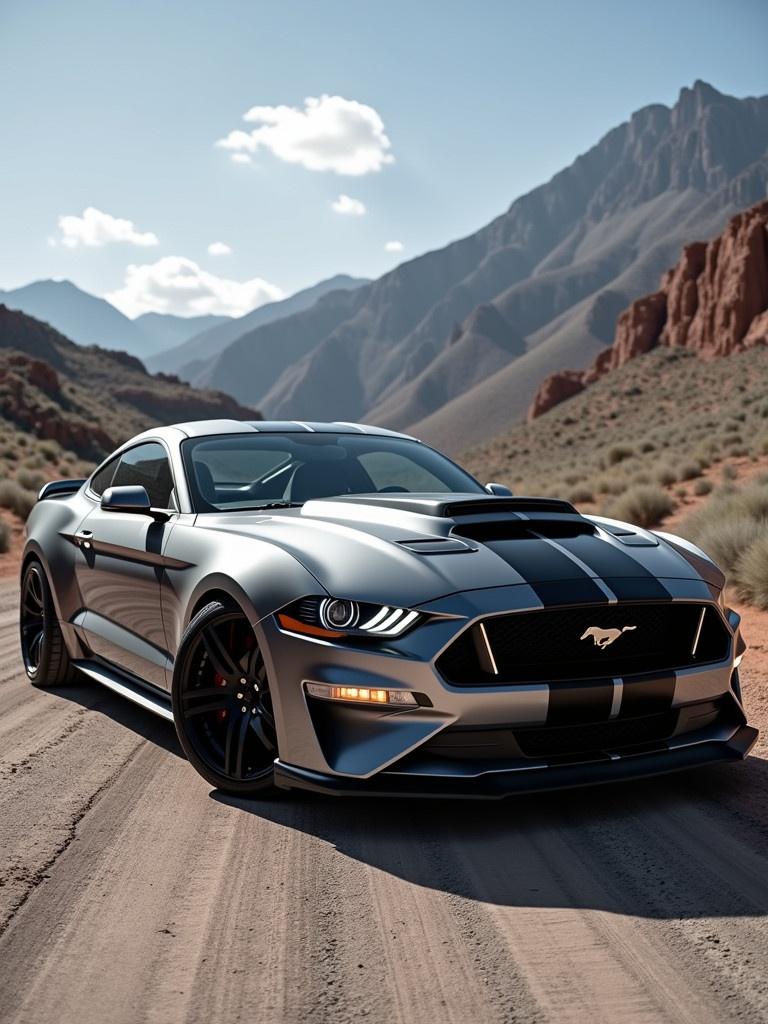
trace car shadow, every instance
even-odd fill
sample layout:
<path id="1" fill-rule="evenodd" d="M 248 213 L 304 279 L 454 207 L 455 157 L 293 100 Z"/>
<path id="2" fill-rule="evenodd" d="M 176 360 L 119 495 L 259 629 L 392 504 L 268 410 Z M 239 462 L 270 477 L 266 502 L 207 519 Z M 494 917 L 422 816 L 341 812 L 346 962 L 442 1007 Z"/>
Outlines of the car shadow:
<path id="1" fill-rule="evenodd" d="M 746 762 L 651 779 L 487 802 L 317 797 L 297 793 L 286 799 L 246 801 L 212 791 L 211 798 L 238 810 L 318 838 L 345 856 L 420 886 L 494 905 L 552 908 L 575 907 L 650 918 L 677 919 L 768 915 L 768 761 L 752 756 Z M 758 818 L 748 816 L 758 800 Z"/>
<path id="2" fill-rule="evenodd" d="M 185 757 L 177 738 L 173 724 L 127 700 L 104 687 L 81 676 L 76 683 L 49 691 L 64 700 L 78 704 L 83 707 L 108 717 L 118 724 L 142 736 L 149 741 L 183 760 Z"/>
<path id="3" fill-rule="evenodd" d="M 265 800 L 244 800 L 211 790 L 210 799 L 233 810 L 321 840 L 337 851 L 340 872 L 346 857 L 417 885 L 462 898 L 502 906 L 593 909 L 632 916 L 672 920 L 714 917 L 768 917 L 768 761 L 752 755 L 744 762 L 649 779 L 558 792 L 514 796 L 502 801 L 483 801 L 314 796 L 296 791 Z M 172 725 L 94 683 L 85 682 L 54 691 L 56 696 L 104 715 L 179 758 L 185 758 Z"/>

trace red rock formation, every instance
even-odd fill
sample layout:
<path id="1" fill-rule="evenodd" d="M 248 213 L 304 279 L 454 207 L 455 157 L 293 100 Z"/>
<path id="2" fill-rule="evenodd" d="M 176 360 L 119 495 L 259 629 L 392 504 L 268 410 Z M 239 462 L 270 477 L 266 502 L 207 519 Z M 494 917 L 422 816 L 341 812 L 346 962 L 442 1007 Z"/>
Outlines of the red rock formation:
<path id="1" fill-rule="evenodd" d="M 564 371 L 546 378 L 539 387 L 528 413 L 528 419 L 534 419 L 614 369 L 659 345 L 689 348 L 704 358 L 720 358 L 756 345 L 768 343 L 768 201 L 764 201 L 732 218 L 722 234 L 708 243 L 694 243 L 685 247 L 677 265 L 664 274 L 659 291 L 635 301 L 618 318 L 613 344 L 598 355 L 592 365 L 584 371 Z"/>
<path id="2" fill-rule="evenodd" d="M 549 376 L 542 382 L 535 396 L 529 412 L 529 419 L 533 419 L 542 414 L 552 407 L 584 390 L 586 385 L 583 379 L 583 374 L 576 371 L 567 370 Z"/>

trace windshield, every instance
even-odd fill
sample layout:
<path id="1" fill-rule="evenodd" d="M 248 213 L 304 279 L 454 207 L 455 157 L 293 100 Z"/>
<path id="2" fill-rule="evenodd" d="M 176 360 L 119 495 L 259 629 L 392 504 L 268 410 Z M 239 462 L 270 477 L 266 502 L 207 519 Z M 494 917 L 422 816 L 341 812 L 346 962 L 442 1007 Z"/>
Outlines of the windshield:
<path id="1" fill-rule="evenodd" d="M 418 442 L 402 438 L 370 435 L 319 433 L 266 433 L 236 434 L 185 440 L 181 447 L 195 511 L 201 512 L 299 504 L 311 499 L 353 494 L 420 493 L 436 494 L 485 492 L 473 477 L 436 451 Z"/>

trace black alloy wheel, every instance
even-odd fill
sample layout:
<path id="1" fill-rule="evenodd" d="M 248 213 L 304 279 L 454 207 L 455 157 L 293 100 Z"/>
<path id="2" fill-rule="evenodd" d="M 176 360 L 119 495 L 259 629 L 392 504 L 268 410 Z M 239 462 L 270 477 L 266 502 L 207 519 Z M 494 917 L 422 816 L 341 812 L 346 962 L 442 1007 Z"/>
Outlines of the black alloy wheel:
<path id="1" fill-rule="evenodd" d="M 268 795 L 273 788 L 273 763 L 278 754 L 274 715 L 265 665 L 253 628 L 241 610 L 212 601 L 191 620 L 182 639 L 174 673 L 172 696 L 174 719 L 181 744 L 191 763 L 206 780 L 221 790 L 239 795 Z"/>
<path id="2" fill-rule="evenodd" d="M 56 614 L 46 576 L 41 564 L 34 559 L 27 564 L 22 578 L 19 617 L 21 652 L 27 676 L 34 685 L 41 687 L 52 687 L 64 685 L 72 681 L 74 673 Z"/>

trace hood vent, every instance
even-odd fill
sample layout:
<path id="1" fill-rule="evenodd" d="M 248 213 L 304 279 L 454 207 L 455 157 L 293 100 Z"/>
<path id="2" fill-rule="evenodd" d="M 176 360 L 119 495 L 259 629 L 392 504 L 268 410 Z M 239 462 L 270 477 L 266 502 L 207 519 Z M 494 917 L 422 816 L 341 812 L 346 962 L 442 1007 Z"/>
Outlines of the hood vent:
<path id="1" fill-rule="evenodd" d="M 517 497 L 504 497 L 502 498 L 483 498 L 455 501 L 447 501 L 443 504 L 442 515 L 446 517 L 455 518 L 491 513 L 521 513 L 525 515 L 533 513 L 576 514 L 576 509 L 568 502 L 560 499 Z"/>
<path id="2" fill-rule="evenodd" d="M 451 536 L 457 536 L 483 543 L 494 541 L 529 538 L 535 535 L 556 539 L 570 538 L 583 535 L 594 535 L 596 530 L 593 524 L 572 517 L 563 519 L 551 518 L 552 519 L 520 520 L 510 518 L 459 523 L 451 531 Z"/>

